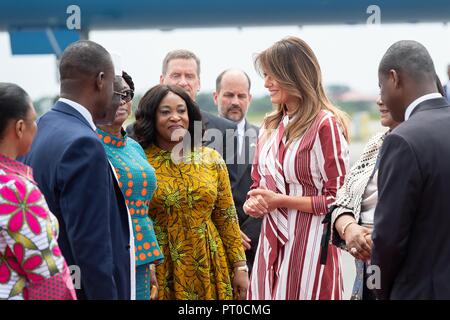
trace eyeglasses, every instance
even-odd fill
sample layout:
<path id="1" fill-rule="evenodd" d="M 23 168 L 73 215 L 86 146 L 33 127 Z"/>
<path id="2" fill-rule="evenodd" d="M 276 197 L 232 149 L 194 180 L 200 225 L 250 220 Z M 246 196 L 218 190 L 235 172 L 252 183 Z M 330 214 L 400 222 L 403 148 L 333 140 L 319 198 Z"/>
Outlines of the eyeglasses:
<path id="1" fill-rule="evenodd" d="M 112 91 L 115 92 L 113 93 L 119 95 L 124 102 L 126 103 L 130 102 L 133 98 L 134 97 L 134 93 L 133 90 L 127 90 L 123 92 Z"/>

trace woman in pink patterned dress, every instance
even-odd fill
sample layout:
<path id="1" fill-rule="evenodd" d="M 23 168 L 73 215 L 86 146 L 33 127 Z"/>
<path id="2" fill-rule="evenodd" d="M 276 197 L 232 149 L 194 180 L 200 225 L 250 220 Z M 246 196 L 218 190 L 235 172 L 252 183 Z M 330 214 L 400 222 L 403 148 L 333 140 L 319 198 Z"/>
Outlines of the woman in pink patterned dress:
<path id="1" fill-rule="evenodd" d="M 253 269 L 248 296 L 249 300 L 272 299 L 282 300 L 293 299 L 342 299 L 342 280 L 339 249 L 330 245 L 326 264 L 320 264 L 320 242 L 324 230 L 323 219 L 335 197 L 337 189 L 342 185 L 348 165 L 348 155 L 346 115 L 330 103 L 323 89 L 319 64 L 311 48 L 301 38 L 289 37 L 277 42 L 256 57 L 255 66 L 264 77 L 265 86 L 269 91 L 272 103 L 277 108 L 265 118 L 260 133 L 252 171 L 253 184 L 244 207 L 245 212 L 251 216 L 263 218 L 261 233 Z"/>
<path id="2" fill-rule="evenodd" d="M 5 299 L 17 300 L 28 299 L 54 299 L 75 300 L 76 296 L 66 263 L 57 244 L 57 236 L 58 224 L 56 219 L 48 209 L 45 199 L 34 182 L 30 168 L 15 160 L 19 156 L 26 154 L 29 150 L 36 131 L 36 113 L 29 97 L 23 89 L 14 84 L 0 83 L 0 300 Z"/>

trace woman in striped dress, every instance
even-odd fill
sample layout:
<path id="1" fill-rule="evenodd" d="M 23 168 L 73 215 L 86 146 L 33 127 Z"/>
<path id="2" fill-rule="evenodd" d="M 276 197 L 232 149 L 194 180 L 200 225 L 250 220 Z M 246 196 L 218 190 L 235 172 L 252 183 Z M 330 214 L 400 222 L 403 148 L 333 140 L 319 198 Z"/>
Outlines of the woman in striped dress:
<path id="1" fill-rule="evenodd" d="M 255 66 L 264 77 L 265 86 L 269 91 L 275 110 L 265 118 L 260 133 L 252 171 L 253 184 L 244 207 L 246 214 L 263 219 L 261 233 L 252 273 L 248 297 L 253 300 L 266 299 L 341 299 L 343 291 L 339 249 L 330 245 L 327 260 L 323 266 L 320 262 L 321 238 L 324 231 L 323 219 L 335 197 L 337 189 L 342 185 L 348 166 L 348 155 L 346 115 L 330 103 L 323 89 L 319 64 L 311 48 L 301 38 L 289 37 L 277 42 L 256 57 Z"/>

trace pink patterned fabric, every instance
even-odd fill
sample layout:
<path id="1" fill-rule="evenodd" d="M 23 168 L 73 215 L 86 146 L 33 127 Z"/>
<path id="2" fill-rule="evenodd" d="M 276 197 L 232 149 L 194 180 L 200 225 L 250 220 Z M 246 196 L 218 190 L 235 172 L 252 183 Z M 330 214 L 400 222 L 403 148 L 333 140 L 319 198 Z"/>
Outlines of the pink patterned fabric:
<path id="1" fill-rule="evenodd" d="M 56 219 L 48 209 L 45 199 L 36 185 L 32 177 L 32 172 L 30 168 L 10 158 L 0 155 L 0 299 L 38 299 L 42 298 L 49 299 L 76 299 L 75 292 L 70 280 L 70 275 L 57 243 L 58 231 L 58 223 Z"/>
<path id="2" fill-rule="evenodd" d="M 57 274 L 49 278 L 44 281 L 32 283 L 25 289 L 24 296 L 26 300 L 76 300 L 76 296 L 69 270 L 65 264 L 63 272 Z"/>

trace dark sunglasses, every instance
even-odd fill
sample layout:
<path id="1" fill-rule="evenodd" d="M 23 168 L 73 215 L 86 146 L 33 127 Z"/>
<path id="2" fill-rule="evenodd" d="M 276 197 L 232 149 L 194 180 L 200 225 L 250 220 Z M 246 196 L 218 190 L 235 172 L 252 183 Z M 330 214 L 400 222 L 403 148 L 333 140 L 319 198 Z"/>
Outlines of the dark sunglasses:
<path id="1" fill-rule="evenodd" d="M 134 97 L 134 93 L 132 89 L 121 92 L 114 91 L 114 93 L 120 96 L 122 101 L 123 100 L 126 103 L 130 102 L 133 98 Z"/>

